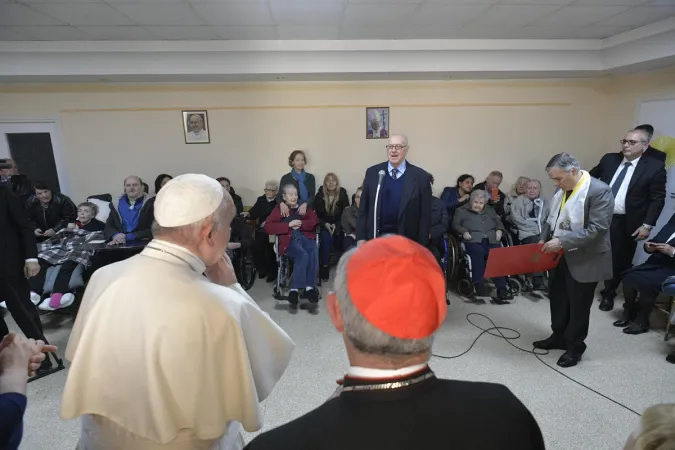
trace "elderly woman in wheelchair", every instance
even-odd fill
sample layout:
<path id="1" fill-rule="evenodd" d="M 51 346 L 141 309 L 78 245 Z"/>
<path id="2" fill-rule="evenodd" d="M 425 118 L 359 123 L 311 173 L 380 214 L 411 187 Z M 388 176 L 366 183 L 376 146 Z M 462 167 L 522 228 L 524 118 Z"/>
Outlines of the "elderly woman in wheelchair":
<path id="1" fill-rule="evenodd" d="M 484 275 L 487 259 L 490 249 L 502 246 L 501 241 L 505 231 L 504 226 L 497 214 L 491 207 L 486 206 L 487 198 L 485 190 L 477 190 L 472 192 L 468 203 L 462 207 L 457 209 L 453 218 L 451 229 L 460 239 L 470 258 L 472 269 L 471 273 L 473 285 L 477 296 L 487 296 L 488 292 L 484 282 Z M 503 276 L 493 279 L 497 290 L 497 301 L 504 302 L 513 298 L 507 287 L 507 281 Z"/>
<path id="2" fill-rule="evenodd" d="M 280 206 L 276 206 L 267 219 L 264 228 L 268 234 L 277 236 L 278 242 L 278 257 L 281 258 L 285 256 L 292 261 L 294 266 L 288 299 L 292 309 L 297 308 L 299 300 L 299 289 L 305 289 L 305 295 L 314 309 L 317 305 L 319 296 L 317 289 L 318 259 L 318 248 L 316 240 L 316 230 L 318 222 L 317 214 L 308 206 L 302 216 L 299 211 L 297 188 L 291 184 L 282 187 L 283 196 L 282 198 L 289 212 L 287 217 L 282 217 Z"/>

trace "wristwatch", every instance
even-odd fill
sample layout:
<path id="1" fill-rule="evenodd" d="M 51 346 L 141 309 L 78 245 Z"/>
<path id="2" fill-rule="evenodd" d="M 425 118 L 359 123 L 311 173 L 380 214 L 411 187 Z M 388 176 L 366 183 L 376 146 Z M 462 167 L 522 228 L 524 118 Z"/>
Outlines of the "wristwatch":
<path id="1" fill-rule="evenodd" d="M 645 224 L 641 225 L 648 230 L 650 231 L 654 228 L 653 227 L 652 225 Z"/>

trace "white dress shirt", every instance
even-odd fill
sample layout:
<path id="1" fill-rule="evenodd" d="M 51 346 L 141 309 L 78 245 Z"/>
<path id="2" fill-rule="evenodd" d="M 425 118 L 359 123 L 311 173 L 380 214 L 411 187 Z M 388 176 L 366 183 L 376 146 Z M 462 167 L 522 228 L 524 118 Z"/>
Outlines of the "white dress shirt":
<path id="1" fill-rule="evenodd" d="M 350 366 L 347 375 L 355 378 L 376 379 L 398 378 L 418 372 L 424 369 L 428 365 L 425 363 L 393 370 L 379 369 L 367 368 L 355 366 Z"/>
<path id="2" fill-rule="evenodd" d="M 400 178 L 405 173 L 406 169 L 406 160 L 403 160 L 397 169 L 398 170 L 396 178 Z M 388 162 L 388 174 L 393 177 L 393 172 L 394 168 L 390 162 Z"/>
<path id="3" fill-rule="evenodd" d="M 623 169 L 624 169 L 625 163 L 629 163 L 630 165 L 615 198 L 614 207 L 614 214 L 626 214 L 625 205 L 625 201 L 629 184 L 638 163 L 641 157 L 639 157 L 632 161 L 629 161 L 624 158 L 615 173 L 610 183 L 610 187 L 614 186 L 615 181 Z"/>

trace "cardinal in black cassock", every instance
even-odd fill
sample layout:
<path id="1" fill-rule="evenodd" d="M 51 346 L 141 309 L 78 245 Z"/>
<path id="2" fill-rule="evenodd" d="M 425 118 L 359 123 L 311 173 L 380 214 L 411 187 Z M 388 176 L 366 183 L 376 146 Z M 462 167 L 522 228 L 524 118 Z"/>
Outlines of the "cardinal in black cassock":
<path id="1" fill-rule="evenodd" d="M 305 415 L 255 438 L 245 449 L 252 450 L 399 450 L 451 449 L 456 450 L 541 450 L 545 448 L 540 429 L 530 412 L 508 388 L 499 384 L 439 379 L 428 365 L 433 335 L 442 325 L 446 316 L 445 279 L 430 250 L 402 236 L 388 236 L 369 241 L 344 255 L 340 261 L 335 280 L 335 291 L 327 296 L 327 307 L 334 325 L 343 336 L 350 363 L 349 370 L 335 393 L 327 402 Z"/>

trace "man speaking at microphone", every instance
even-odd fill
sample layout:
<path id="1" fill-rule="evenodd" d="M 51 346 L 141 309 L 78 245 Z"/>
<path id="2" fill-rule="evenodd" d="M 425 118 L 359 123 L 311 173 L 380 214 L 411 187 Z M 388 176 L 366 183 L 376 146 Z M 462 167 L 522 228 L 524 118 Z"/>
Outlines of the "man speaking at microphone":
<path id="1" fill-rule="evenodd" d="M 400 134 L 394 134 L 389 137 L 386 149 L 388 161 L 368 168 L 364 180 L 356 231 L 356 236 L 359 246 L 369 239 L 388 234 L 396 234 L 404 236 L 425 246 L 429 243 L 431 224 L 431 208 L 432 196 L 430 175 L 426 171 L 407 162 L 406 158 L 409 148 L 407 136 Z"/>

